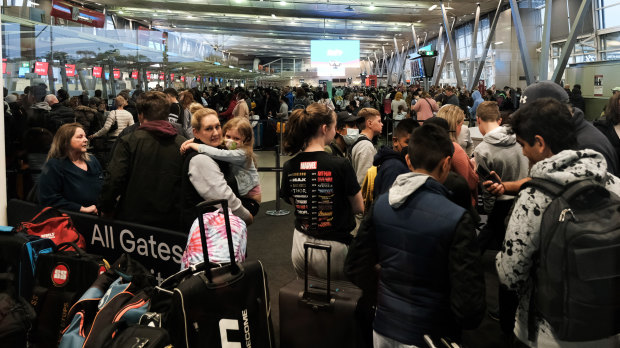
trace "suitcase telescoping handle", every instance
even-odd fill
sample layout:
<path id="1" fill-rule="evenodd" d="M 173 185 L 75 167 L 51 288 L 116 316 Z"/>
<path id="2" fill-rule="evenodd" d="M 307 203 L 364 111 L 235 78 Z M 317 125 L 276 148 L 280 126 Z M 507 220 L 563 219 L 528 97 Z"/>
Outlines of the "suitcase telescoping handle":
<path id="1" fill-rule="evenodd" d="M 326 294 L 325 298 L 328 303 L 331 298 L 331 278 L 330 280 L 331 272 L 331 246 L 328 245 L 306 242 L 304 244 L 304 267 L 305 271 L 304 280 L 304 292 L 303 297 L 306 298 L 309 296 L 308 285 L 308 249 L 312 248 L 326 251 L 327 255 L 327 273 Z"/>
<path id="2" fill-rule="evenodd" d="M 237 274 L 240 270 L 236 262 L 235 257 L 229 214 L 228 209 L 228 204 L 227 200 L 223 199 L 221 200 L 206 201 L 199 203 L 196 207 L 200 231 L 201 242 L 204 256 L 204 262 L 206 266 L 209 262 L 208 252 L 206 238 L 206 232 L 203 215 L 212 208 L 218 205 L 221 205 L 224 216 L 229 253 L 231 269 L 233 275 Z M 211 269 L 208 265 L 205 269 L 205 274 L 208 280 L 212 282 L 212 274 Z"/>

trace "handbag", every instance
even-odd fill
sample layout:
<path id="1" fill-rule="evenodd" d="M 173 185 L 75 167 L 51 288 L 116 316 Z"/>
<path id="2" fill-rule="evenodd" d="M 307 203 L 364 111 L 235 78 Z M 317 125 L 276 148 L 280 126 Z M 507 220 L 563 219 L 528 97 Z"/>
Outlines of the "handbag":
<path id="1" fill-rule="evenodd" d="M 114 122 L 108 131 L 108 135 L 109 134 L 117 130 L 118 128 L 118 122 L 116 112 L 118 110 L 115 110 L 113 111 L 114 115 Z M 109 113 L 111 114 L 107 117 L 111 117 L 112 115 L 112 113 Z"/>
<path id="2" fill-rule="evenodd" d="M 20 223 L 16 230 L 27 234 L 50 239 L 57 245 L 64 243 L 75 243 L 80 248 L 85 249 L 86 245 L 84 237 L 76 230 L 70 217 L 66 214 L 62 213 L 56 209 L 51 207 L 46 207 L 29 221 Z"/>

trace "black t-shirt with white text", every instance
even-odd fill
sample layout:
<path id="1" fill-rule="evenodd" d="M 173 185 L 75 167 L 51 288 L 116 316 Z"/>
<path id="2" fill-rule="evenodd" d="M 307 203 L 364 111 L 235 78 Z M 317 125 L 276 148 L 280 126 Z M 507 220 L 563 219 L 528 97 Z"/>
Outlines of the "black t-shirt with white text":
<path id="1" fill-rule="evenodd" d="M 353 167 L 347 159 L 331 155 L 323 151 L 316 152 L 302 152 L 284 164 L 280 196 L 287 201 L 292 201 L 295 207 L 295 228 L 301 232 L 310 236 L 321 239 L 338 241 L 347 244 L 352 240 L 350 233 L 355 227 L 355 221 L 349 197 L 357 194 L 360 190 Z"/>

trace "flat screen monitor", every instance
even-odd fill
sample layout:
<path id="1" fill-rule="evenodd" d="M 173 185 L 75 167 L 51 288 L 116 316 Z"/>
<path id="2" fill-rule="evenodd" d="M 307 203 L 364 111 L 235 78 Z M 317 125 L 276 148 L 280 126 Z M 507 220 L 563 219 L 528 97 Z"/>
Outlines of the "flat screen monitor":
<path id="1" fill-rule="evenodd" d="M 421 56 L 411 60 L 411 70 L 412 78 L 429 78 L 433 77 L 436 59 L 434 56 L 430 57 L 425 56 Z"/>
<path id="2" fill-rule="evenodd" d="M 28 67 L 19 67 L 18 73 L 18 77 L 20 78 L 24 78 L 26 75 L 26 74 L 30 73 L 30 68 Z"/>
<path id="3" fill-rule="evenodd" d="M 311 66 L 317 69 L 318 75 L 322 77 L 327 76 L 345 76 L 345 68 L 360 68 L 360 40 L 311 40 Z"/>

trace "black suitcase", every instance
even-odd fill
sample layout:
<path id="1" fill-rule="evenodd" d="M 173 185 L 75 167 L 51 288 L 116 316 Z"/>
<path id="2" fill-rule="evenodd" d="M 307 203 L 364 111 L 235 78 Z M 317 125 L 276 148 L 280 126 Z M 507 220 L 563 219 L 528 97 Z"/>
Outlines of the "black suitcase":
<path id="1" fill-rule="evenodd" d="M 331 246 L 309 243 L 305 243 L 305 279 L 296 279 L 280 289 L 279 298 L 280 324 L 280 341 L 281 347 L 291 348 L 330 347 L 338 348 L 351 347 L 359 347 L 361 338 L 357 316 L 357 305 L 363 291 L 348 281 L 330 281 Z M 307 260 L 308 248 L 321 249 L 327 251 L 327 280 L 309 278 L 307 274 L 308 266 Z"/>
<path id="2" fill-rule="evenodd" d="M 224 213 L 230 258 L 234 260 L 233 244 L 228 213 L 228 205 L 226 199 L 209 202 L 203 202 L 197 206 L 203 251 L 205 262 L 180 272 L 164 281 L 160 287 L 165 289 L 169 283 L 179 282 L 172 291 L 171 308 L 166 322 L 175 348 L 189 347 L 224 347 L 261 348 L 274 347 L 273 332 L 266 275 L 260 260 L 241 263 L 234 262 L 218 268 L 209 263 L 203 215 L 211 207 L 220 204 Z"/>
<path id="3" fill-rule="evenodd" d="M 80 297 L 94 282 L 100 274 L 106 272 L 110 265 L 100 256 L 86 253 L 74 243 L 60 243 L 54 253 L 41 254 L 38 258 L 35 280 L 36 284 L 30 301 L 38 315 L 31 339 L 36 343 L 38 348 L 57 347 L 62 336 L 62 332 L 72 319 L 67 316 L 69 310 Z M 65 250 L 70 247 L 74 250 Z"/>

